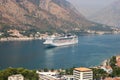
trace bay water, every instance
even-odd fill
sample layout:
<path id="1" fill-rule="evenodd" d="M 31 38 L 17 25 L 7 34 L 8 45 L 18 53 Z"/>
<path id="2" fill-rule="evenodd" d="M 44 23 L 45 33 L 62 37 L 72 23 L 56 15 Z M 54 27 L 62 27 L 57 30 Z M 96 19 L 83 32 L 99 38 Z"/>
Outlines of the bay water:
<path id="1" fill-rule="evenodd" d="M 112 56 L 116 55 L 120 55 L 120 34 L 112 34 L 108 35 L 89 35 L 79 36 L 79 43 L 74 45 L 65 46 L 52 48 L 48 48 L 44 45 L 42 40 L 23 41 L 16 41 L 0 42 L 0 69 L 4 69 L 10 67 L 19 68 L 17 67 L 22 67 L 30 69 L 34 69 L 49 68 L 49 69 L 53 68 L 57 69 L 62 68 L 81 67 L 79 66 L 90 67 L 100 65 L 102 61 L 111 57 Z"/>

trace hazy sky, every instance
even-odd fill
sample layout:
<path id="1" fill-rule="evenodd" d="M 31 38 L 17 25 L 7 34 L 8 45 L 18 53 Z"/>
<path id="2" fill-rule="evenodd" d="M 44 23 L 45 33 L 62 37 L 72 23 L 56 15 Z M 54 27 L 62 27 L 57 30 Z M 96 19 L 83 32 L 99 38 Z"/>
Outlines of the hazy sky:
<path id="1" fill-rule="evenodd" d="M 117 0 L 66 0 L 72 3 L 80 12 L 86 16 L 89 16 L 99 10 L 103 8 L 104 8 L 104 7 L 109 5 L 115 1 Z"/>
<path id="2" fill-rule="evenodd" d="M 78 4 L 83 6 L 84 5 L 91 5 L 100 6 L 104 6 L 109 4 L 117 0 L 67 0 L 73 3 Z"/>

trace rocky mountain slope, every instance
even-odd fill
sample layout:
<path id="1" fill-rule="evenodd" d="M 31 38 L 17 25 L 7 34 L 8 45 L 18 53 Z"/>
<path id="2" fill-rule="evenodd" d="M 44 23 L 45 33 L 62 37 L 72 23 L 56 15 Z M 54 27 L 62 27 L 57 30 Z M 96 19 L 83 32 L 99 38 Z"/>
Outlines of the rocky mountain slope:
<path id="1" fill-rule="evenodd" d="M 0 0 L 0 30 L 4 29 L 7 25 L 7 28 L 14 28 L 22 30 L 26 30 L 33 29 L 41 31 L 41 32 L 50 31 L 54 32 L 55 31 L 60 31 L 64 32 L 77 31 L 83 28 L 88 28 L 92 26 L 96 26 L 97 25 L 89 21 L 73 7 L 70 3 L 65 0 Z"/>
<path id="2" fill-rule="evenodd" d="M 120 27 L 120 0 L 117 1 L 112 4 L 108 6 L 102 10 L 95 14 L 91 17 L 93 21 L 100 23 L 109 25 L 110 26 Z"/>

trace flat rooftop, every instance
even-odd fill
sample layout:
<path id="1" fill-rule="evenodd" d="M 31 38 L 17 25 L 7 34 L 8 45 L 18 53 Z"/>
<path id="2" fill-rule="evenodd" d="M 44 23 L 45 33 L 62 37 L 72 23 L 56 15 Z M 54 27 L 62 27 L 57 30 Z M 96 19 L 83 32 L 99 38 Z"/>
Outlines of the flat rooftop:
<path id="1" fill-rule="evenodd" d="M 74 70 L 81 71 L 82 72 L 91 71 L 93 70 L 88 68 L 82 67 L 78 68 L 74 68 Z"/>

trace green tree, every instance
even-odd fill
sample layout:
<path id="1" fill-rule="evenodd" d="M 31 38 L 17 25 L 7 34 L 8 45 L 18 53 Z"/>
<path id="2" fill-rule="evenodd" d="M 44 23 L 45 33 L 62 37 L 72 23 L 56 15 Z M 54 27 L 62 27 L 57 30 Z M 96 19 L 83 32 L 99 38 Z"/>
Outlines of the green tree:
<path id="1" fill-rule="evenodd" d="M 8 68 L 4 70 L 1 70 L 0 73 L 0 80 L 7 80 L 9 78 L 7 77 L 13 75 L 18 74 L 22 74 L 25 78 L 25 80 L 38 80 L 38 76 L 35 70 L 30 70 L 22 68 Z"/>
<path id="2" fill-rule="evenodd" d="M 116 63 L 116 56 L 113 56 L 110 60 L 110 65 L 113 69 L 116 65 L 115 66 Z"/>
<path id="3" fill-rule="evenodd" d="M 65 70 L 65 74 L 69 75 L 73 75 L 73 72 L 74 68 L 75 67 L 71 68 Z"/>
<path id="4" fill-rule="evenodd" d="M 54 70 L 52 67 L 51 71 L 53 72 Z"/>
<path id="5" fill-rule="evenodd" d="M 118 66 L 114 67 L 113 66 L 113 71 L 111 75 L 109 76 L 114 77 L 120 77 L 120 67 L 116 67 Z"/>
<path id="6" fill-rule="evenodd" d="M 102 78 L 107 77 L 109 75 L 102 69 L 100 69 L 92 68 L 93 72 L 93 78 L 98 80 Z"/>
<path id="7" fill-rule="evenodd" d="M 48 72 L 48 69 L 46 68 L 44 68 L 44 72 Z"/>

